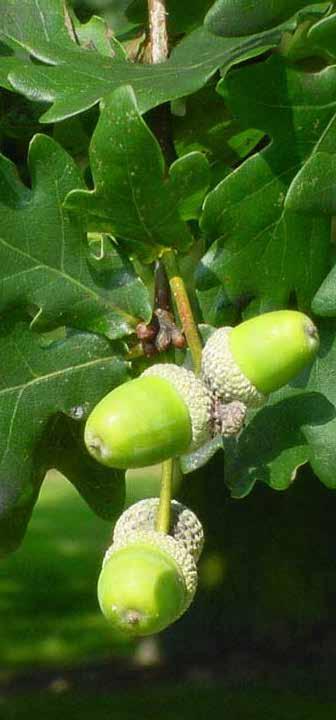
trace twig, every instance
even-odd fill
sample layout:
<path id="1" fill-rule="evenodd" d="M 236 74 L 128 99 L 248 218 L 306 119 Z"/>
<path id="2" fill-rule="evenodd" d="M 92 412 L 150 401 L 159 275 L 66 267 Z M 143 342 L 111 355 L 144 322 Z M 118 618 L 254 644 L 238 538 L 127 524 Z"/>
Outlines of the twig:
<path id="1" fill-rule="evenodd" d="M 183 280 L 180 275 L 173 250 L 167 251 L 163 257 L 163 263 L 167 273 L 172 294 L 174 298 L 182 325 L 192 356 L 195 372 L 199 374 L 201 367 L 201 357 L 202 347 L 196 324 L 194 320 L 187 292 Z M 148 0 L 151 58 L 151 63 L 160 63 L 166 60 L 169 53 L 166 4 L 165 0 Z M 175 461 L 171 459 L 162 463 L 161 489 L 159 506 L 156 523 L 157 530 L 168 534 L 170 525 L 170 512 L 172 492 L 172 482 Z M 167 139 L 167 108 L 163 108 L 163 116 L 161 124 L 164 130 L 163 137 L 161 129 L 159 139 L 162 146 L 166 151 L 170 149 Z"/>
<path id="2" fill-rule="evenodd" d="M 174 253 L 173 251 L 167 251 L 163 257 L 163 261 L 169 280 L 171 290 L 176 303 L 177 308 L 185 335 L 192 355 L 195 373 L 198 374 L 201 368 L 201 360 L 202 346 L 198 331 L 197 326 L 194 320 L 187 292 L 182 278 L 180 275 Z M 168 55 L 168 42 L 167 23 L 166 0 L 148 0 L 149 20 L 152 63 L 160 63 L 167 59 Z"/>
<path id="3" fill-rule="evenodd" d="M 151 53 L 151 62 L 154 64 L 163 62 L 167 59 L 169 51 L 168 40 L 166 3 L 165 0 L 148 0 L 149 22 Z"/>
<path id="4" fill-rule="evenodd" d="M 148 0 L 149 21 L 151 56 L 151 62 L 154 64 L 163 62 L 167 59 L 169 50 L 168 45 L 167 17 L 165 0 Z M 172 481 L 174 469 L 174 459 L 169 459 L 162 464 L 162 468 L 160 498 L 158 512 L 156 520 L 156 529 L 161 532 L 168 533 L 170 525 L 170 512 L 172 492 Z M 166 122 L 164 122 L 165 134 L 166 135 Z M 166 146 L 166 137 L 162 145 Z M 164 120 L 167 120 L 165 115 Z"/>
<path id="5" fill-rule="evenodd" d="M 173 297 L 175 301 L 177 309 L 185 336 L 191 353 L 195 374 L 200 374 L 201 368 L 202 344 L 194 318 L 186 288 L 178 267 L 174 252 L 171 250 L 164 253 L 162 258 L 166 269 Z"/>

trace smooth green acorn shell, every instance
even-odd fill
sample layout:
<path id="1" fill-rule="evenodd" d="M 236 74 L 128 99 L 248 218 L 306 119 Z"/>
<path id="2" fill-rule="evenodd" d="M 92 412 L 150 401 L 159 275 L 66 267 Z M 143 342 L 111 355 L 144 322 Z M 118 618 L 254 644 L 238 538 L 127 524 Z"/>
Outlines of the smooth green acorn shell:
<path id="1" fill-rule="evenodd" d="M 282 310 L 268 313 L 255 317 L 244 322 L 233 329 L 229 336 L 229 346 L 236 362 L 242 372 L 257 389 L 261 393 L 267 394 L 276 390 L 287 383 L 304 369 L 312 361 L 318 350 L 319 344 L 318 333 L 310 318 L 300 312 L 288 310 Z"/>
<path id="2" fill-rule="evenodd" d="M 85 443 L 90 454 L 103 464 L 121 469 L 145 467 L 184 453 L 190 445 L 192 438 L 192 430 L 190 416 L 187 405 L 172 384 L 164 378 L 153 376 L 146 376 L 128 382 L 116 388 L 99 402 L 88 418 L 85 430 Z"/>
<path id="3" fill-rule="evenodd" d="M 98 582 L 98 598 L 101 609 L 111 626 L 117 630 L 132 636 L 142 636 L 160 632 L 177 619 L 183 612 L 187 604 L 188 593 L 181 570 L 169 554 L 154 546 L 141 541 L 131 543 L 117 550 L 110 555 L 104 564 Z"/>

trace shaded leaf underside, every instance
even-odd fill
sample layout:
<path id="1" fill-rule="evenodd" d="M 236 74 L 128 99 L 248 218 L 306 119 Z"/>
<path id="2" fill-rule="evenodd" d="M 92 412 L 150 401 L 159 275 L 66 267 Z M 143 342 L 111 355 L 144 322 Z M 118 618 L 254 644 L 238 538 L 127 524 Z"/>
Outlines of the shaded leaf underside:
<path id="1" fill-rule="evenodd" d="M 5 551 L 16 546 L 24 532 L 46 470 L 53 466 L 65 472 L 78 488 L 87 488 L 82 493 L 103 517 L 108 517 L 119 511 L 122 500 L 122 482 L 118 473 L 100 467 L 85 454 L 81 438 L 83 430 L 78 431 L 60 420 L 63 414 L 72 419 L 83 420 L 97 401 L 111 389 L 127 379 L 127 364 L 111 355 L 110 343 L 102 337 L 83 333 L 73 334 L 64 340 L 43 346 L 39 335 L 34 333 L 20 315 L 12 313 L 11 319 L 1 321 L 0 348 L 2 361 L 0 381 L 0 550 Z M 105 498 L 109 497 L 109 504 L 104 506 L 99 495 L 95 497 L 90 488 L 93 482 L 93 487 L 105 483 Z"/>

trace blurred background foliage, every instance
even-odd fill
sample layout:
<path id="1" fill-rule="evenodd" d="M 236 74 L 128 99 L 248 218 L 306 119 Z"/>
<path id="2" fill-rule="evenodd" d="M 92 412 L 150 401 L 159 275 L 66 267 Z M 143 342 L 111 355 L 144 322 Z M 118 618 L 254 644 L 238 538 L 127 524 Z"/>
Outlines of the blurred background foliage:
<path id="1" fill-rule="evenodd" d="M 140 640 L 137 644 L 116 645 L 97 606 L 96 583 L 102 556 L 111 535 L 111 526 L 95 517 L 65 479 L 52 471 L 48 476 L 22 548 L 0 564 L 1 637 L 0 650 L 2 700 L 0 718 L 50 716 L 49 701 L 53 698 L 53 714 L 89 718 L 97 709 L 103 718 L 113 711 L 121 718 L 149 718 L 148 707 L 156 693 L 159 719 L 174 717 L 203 718 L 206 712 L 232 710 L 234 718 L 269 718 L 332 718 L 335 711 L 332 669 L 336 658 L 335 630 L 333 620 L 336 586 L 334 563 L 334 523 L 336 499 L 333 493 L 323 488 L 308 467 L 302 468 L 294 485 L 285 493 L 277 493 L 261 485 L 244 501 L 231 500 L 221 479 L 222 463 L 219 454 L 207 467 L 188 477 L 176 495 L 196 511 L 205 526 L 206 544 L 200 565 L 200 587 L 190 612 L 158 638 Z M 128 482 L 129 502 L 148 492 L 145 474 L 136 483 Z M 152 472 L 151 487 L 155 490 L 155 476 Z"/>
<path id="2" fill-rule="evenodd" d="M 269 653 L 275 663 L 286 657 L 303 656 L 307 662 L 334 651 L 335 637 L 330 623 L 335 600 L 336 582 L 333 536 L 336 499 L 332 492 L 324 489 L 308 468 L 302 468 L 295 483 L 289 491 L 279 494 L 262 485 L 243 501 L 231 500 L 227 489 L 219 480 L 223 468 L 219 454 L 208 466 L 185 479 L 176 496 L 196 511 L 205 528 L 206 544 L 200 563 L 200 588 L 190 612 L 156 640 L 161 661 L 178 662 L 225 662 L 241 652 Z M 131 644 L 115 645 L 108 626 L 98 611 L 96 595 L 96 583 L 102 557 L 111 536 L 112 527 L 92 514 L 73 488 L 61 475 L 51 471 L 45 483 L 22 547 L 0 564 L 0 606 L 3 619 L 0 640 L 0 660 L 3 668 L 49 663 L 65 665 L 80 661 L 100 661 L 116 656 L 131 657 L 137 649 Z M 135 484 L 128 484 L 129 501 L 150 494 L 145 470 Z M 149 471 L 150 488 L 155 495 L 155 475 Z"/>

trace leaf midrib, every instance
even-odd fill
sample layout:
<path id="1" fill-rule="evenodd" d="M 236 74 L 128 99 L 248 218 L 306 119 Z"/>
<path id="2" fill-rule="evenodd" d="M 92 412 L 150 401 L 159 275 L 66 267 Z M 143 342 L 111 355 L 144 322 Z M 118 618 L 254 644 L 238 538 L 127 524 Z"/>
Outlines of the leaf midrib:
<path id="1" fill-rule="evenodd" d="M 0 237 L 0 241 L 4 246 L 28 259 L 36 264 L 33 268 L 29 268 L 19 273 L 15 273 L 4 278 L 0 278 L 0 283 L 14 278 L 18 275 L 38 271 L 42 269 L 47 269 L 53 273 L 57 274 L 67 280 L 72 284 L 80 289 L 82 292 L 90 294 L 95 300 L 105 308 L 113 310 L 117 312 L 127 320 L 130 325 L 134 325 L 136 321 L 135 317 L 130 315 L 116 305 L 105 300 L 97 293 L 89 287 L 83 284 L 67 273 L 57 268 L 52 267 L 46 263 L 42 263 L 34 256 L 9 243 Z"/>
<path id="2" fill-rule="evenodd" d="M 0 389 L 0 398 L 9 393 L 21 392 L 20 400 L 23 394 L 27 389 L 35 384 L 41 383 L 58 376 L 87 368 L 93 367 L 100 364 L 106 364 L 106 362 L 112 362 L 114 358 L 110 355 L 105 358 L 100 358 L 97 360 L 93 360 L 73 366 L 70 366 L 61 370 L 54 371 L 45 375 L 41 375 L 25 383 L 8 387 L 4 389 Z"/>

